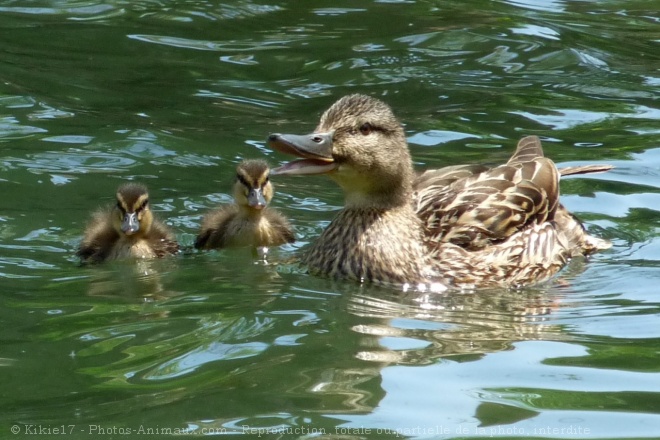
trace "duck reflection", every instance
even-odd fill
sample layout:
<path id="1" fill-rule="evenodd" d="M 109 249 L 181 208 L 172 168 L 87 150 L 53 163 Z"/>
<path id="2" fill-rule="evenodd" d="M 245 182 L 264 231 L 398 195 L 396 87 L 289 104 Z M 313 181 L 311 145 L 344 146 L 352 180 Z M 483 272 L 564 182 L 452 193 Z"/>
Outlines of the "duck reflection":
<path id="1" fill-rule="evenodd" d="M 138 259 L 134 261 L 122 261 L 112 262 L 102 267 L 90 267 L 90 274 L 87 295 L 94 297 L 123 298 L 130 301 L 147 302 L 156 301 L 179 295 L 180 293 L 166 288 L 162 279 L 175 268 L 176 262 L 163 260 Z"/>
<path id="2" fill-rule="evenodd" d="M 540 289 L 530 289 L 525 291 L 496 290 L 473 293 L 445 295 L 413 294 L 398 294 L 384 295 L 380 293 L 361 292 L 353 295 L 347 309 L 357 316 L 370 319 L 352 327 L 353 331 L 375 338 L 378 342 L 373 349 L 360 351 L 355 356 L 370 361 L 403 364 L 428 364 L 447 357 L 458 360 L 473 360 L 486 353 L 510 349 L 513 342 L 559 337 L 560 333 L 558 328 L 546 324 L 548 316 L 559 304 Z"/>

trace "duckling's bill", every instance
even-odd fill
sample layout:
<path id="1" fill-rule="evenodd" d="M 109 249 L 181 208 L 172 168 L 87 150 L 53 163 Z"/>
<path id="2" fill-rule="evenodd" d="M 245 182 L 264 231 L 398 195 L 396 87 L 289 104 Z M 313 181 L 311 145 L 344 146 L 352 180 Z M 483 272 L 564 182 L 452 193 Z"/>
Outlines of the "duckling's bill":
<path id="1" fill-rule="evenodd" d="M 333 132 L 326 133 L 315 133 L 307 135 L 275 134 L 271 134 L 268 139 L 269 146 L 275 150 L 304 158 L 271 170 L 271 174 L 276 175 L 298 175 L 321 174 L 327 173 L 333 171 L 337 166 L 332 155 L 332 146 Z"/>
<path id="2" fill-rule="evenodd" d="M 126 213 L 123 218 L 121 225 L 121 230 L 127 235 L 131 235 L 136 232 L 139 231 L 140 227 L 139 221 L 137 217 L 137 213 Z"/>
<path id="3" fill-rule="evenodd" d="M 250 190 L 247 198 L 249 206 L 255 209 L 262 209 L 266 207 L 267 203 L 263 193 L 262 189 L 258 188 L 254 188 Z"/>

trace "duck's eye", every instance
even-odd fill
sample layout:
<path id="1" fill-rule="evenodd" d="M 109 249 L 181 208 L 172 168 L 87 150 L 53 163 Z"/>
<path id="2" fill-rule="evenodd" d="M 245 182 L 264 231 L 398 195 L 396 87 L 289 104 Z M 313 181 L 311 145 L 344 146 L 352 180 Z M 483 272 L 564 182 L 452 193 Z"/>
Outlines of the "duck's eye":
<path id="1" fill-rule="evenodd" d="M 119 202 L 117 202 L 117 208 L 121 213 L 125 213 L 125 211 L 121 203 Z"/>
<path id="2" fill-rule="evenodd" d="M 373 127 L 368 123 L 365 123 L 360 126 L 359 130 L 362 135 L 369 135 L 373 131 Z"/>

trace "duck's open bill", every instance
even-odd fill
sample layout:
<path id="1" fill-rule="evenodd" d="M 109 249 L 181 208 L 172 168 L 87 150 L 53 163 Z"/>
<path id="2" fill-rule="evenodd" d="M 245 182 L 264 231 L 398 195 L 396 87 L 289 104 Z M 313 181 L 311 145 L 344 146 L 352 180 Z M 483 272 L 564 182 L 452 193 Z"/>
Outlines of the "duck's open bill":
<path id="1" fill-rule="evenodd" d="M 336 168 L 336 164 L 332 156 L 332 133 L 316 133 L 308 135 L 271 134 L 268 139 L 269 146 L 275 150 L 288 154 L 304 158 L 304 159 L 291 162 L 280 167 L 274 169 L 270 172 L 275 175 L 298 175 L 321 174 L 328 173 Z"/>

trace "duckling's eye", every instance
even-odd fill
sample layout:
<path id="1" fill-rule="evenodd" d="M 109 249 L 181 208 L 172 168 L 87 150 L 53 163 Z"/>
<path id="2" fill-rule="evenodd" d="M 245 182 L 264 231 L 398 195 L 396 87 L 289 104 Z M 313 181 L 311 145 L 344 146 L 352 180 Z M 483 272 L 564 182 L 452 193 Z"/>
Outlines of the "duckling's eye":
<path id="1" fill-rule="evenodd" d="M 125 213 L 125 211 L 121 203 L 119 202 L 117 202 L 117 208 L 121 213 Z"/>
<path id="2" fill-rule="evenodd" d="M 365 123 L 360 126 L 359 130 L 362 135 L 369 135 L 373 131 L 373 127 L 368 123 Z"/>

